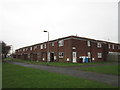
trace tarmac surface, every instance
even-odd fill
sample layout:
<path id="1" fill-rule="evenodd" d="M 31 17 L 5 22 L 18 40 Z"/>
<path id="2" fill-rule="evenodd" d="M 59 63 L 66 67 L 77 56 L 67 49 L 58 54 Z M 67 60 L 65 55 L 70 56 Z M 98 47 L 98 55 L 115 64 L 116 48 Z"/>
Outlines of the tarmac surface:
<path id="1" fill-rule="evenodd" d="M 9 63 L 10 63 L 22 66 L 27 67 L 35 68 L 48 71 L 50 72 L 54 72 L 58 73 L 72 76 L 77 77 L 83 78 L 86 79 L 95 81 L 105 83 L 111 85 L 119 87 L 117 86 L 119 86 L 118 83 L 118 78 L 120 78 L 120 76 L 114 75 L 103 74 L 94 72 L 91 72 L 78 70 L 74 69 L 80 67 L 80 66 L 76 66 L 62 67 L 58 66 L 60 67 L 55 66 L 51 66 L 43 65 L 30 64 L 18 62 L 12 62 L 8 61 L 10 62 L 6 61 Z M 86 66 L 81 66 L 83 67 L 84 67 Z"/>

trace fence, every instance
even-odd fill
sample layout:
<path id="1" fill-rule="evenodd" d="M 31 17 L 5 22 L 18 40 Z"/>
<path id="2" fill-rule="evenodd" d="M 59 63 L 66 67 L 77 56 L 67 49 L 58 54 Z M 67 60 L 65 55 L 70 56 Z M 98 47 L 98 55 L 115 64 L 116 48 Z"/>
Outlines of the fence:
<path id="1" fill-rule="evenodd" d="M 109 54 L 107 56 L 107 61 L 119 61 L 120 63 L 120 52 L 109 52 Z"/>

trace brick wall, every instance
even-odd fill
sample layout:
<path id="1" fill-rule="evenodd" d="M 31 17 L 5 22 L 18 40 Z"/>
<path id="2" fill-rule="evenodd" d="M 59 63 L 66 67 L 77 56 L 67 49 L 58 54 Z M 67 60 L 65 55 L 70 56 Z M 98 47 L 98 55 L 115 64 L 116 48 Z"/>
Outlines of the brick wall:
<path id="1" fill-rule="evenodd" d="M 54 58 L 53 62 L 54 61 L 65 62 L 73 62 L 73 52 L 76 52 L 77 60 L 78 62 L 80 58 L 81 57 L 87 57 L 94 62 L 95 61 L 105 61 L 109 52 L 120 52 L 120 47 L 118 50 L 118 44 L 102 41 L 95 40 L 91 39 L 78 37 L 74 36 L 70 36 L 68 37 L 62 38 L 54 40 L 49 42 L 49 46 L 50 56 L 53 57 L 49 59 L 52 59 Z M 28 60 L 45 61 L 49 60 L 48 59 L 47 55 L 48 47 L 48 43 L 46 42 L 38 44 L 37 44 L 21 48 L 16 50 L 16 58 Z M 59 46 L 59 41 L 60 41 L 62 40 L 64 41 L 64 45 L 63 46 Z M 61 52 L 65 53 L 64 54 L 62 58 L 59 57 L 59 53 Z M 101 53 L 102 54 L 102 58 L 98 57 L 98 53 Z M 101 47 L 99 47 L 98 48 L 97 43 L 101 43 Z M 90 41 L 90 46 L 88 46 L 88 41 Z M 91 53 L 90 58 L 87 56 L 89 56 L 88 53 Z"/>

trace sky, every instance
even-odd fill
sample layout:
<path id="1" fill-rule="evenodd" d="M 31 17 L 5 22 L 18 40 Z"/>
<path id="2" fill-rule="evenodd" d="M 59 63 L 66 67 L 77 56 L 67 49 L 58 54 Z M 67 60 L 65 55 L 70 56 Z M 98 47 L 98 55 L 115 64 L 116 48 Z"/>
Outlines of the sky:
<path id="1" fill-rule="evenodd" d="M 80 37 L 92 38 L 93 39 L 108 41 L 117 43 L 118 41 L 118 1 L 120 0 L 1 0 L 0 3 L 0 41 L 3 41 L 12 46 L 14 50 L 23 47 L 39 43 L 46 42 L 48 37 L 47 38 L 47 33 L 43 32 L 45 30 L 49 31 L 50 35 L 50 40 L 52 40 L 72 35 L 76 35 Z"/>

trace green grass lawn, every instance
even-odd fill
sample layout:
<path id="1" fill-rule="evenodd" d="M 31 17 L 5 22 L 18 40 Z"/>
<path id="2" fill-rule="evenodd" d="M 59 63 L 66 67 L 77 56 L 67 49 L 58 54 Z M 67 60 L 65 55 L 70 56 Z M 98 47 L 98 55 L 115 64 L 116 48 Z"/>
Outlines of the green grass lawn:
<path id="1" fill-rule="evenodd" d="M 60 62 L 50 62 L 48 63 L 40 61 L 39 62 L 28 60 L 16 59 L 12 59 L 13 61 L 18 62 L 22 62 L 30 64 L 40 64 L 44 65 L 57 66 L 74 66 L 85 65 L 98 64 L 106 64 L 115 63 L 113 62 L 97 62 L 83 63 L 74 63 Z M 11 60 L 11 58 L 7 58 L 4 60 Z"/>
<path id="2" fill-rule="evenodd" d="M 108 85 L 106 84 L 93 81 L 87 80 L 80 78 L 64 75 L 55 73 L 42 70 L 26 67 L 16 65 L 7 63 L 3 63 L 3 65 L 2 82 L 3 88 L 118 88 L 111 85 Z"/>
<path id="3" fill-rule="evenodd" d="M 77 69 L 77 70 L 81 70 L 94 72 L 107 74 L 116 75 L 120 75 L 120 73 L 118 73 L 118 65 L 105 65 L 107 66 L 102 66 L 90 67 L 86 67 Z"/>

